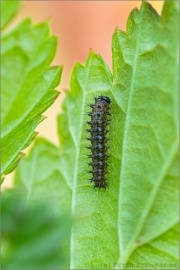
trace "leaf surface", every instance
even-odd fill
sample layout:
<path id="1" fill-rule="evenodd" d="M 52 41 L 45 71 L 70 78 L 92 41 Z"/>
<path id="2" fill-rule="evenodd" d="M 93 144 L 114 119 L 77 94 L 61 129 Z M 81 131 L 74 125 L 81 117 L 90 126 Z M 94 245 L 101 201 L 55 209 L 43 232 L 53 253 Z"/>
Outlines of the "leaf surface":
<path id="1" fill-rule="evenodd" d="M 2 35 L 1 59 L 2 63 L 1 82 L 2 80 L 2 114 L 1 118 L 2 132 L 2 155 L 1 174 L 9 174 L 16 166 L 23 154 L 21 151 L 31 143 L 36 135 L 34 131 L 37 126 L 44 118 L 42 114 L 55 100 L 59 94 L 59 92 L 53 89 L 59 84 L 62 70 L 62 67 L 49 67 L 56 50 L 56 37 L 50 37 L 48 23 L 43 23 L 32 27 L 30 20 L 26 20 L 9 32 Z"/>
<path id="2" fill-rule="evenodd" d="M 51 202 L 53 209 L 51 210 L 58 214 L 60 209 L 66 209 L 70 207 L 71 201 L 71 189 L 68 184 L 66 178 L 64 177 L 62 168 L 59 164 L 61 163 L 61 158 L 58 147 L 53 144 L 42 138 L 37 138 L 28 156 L 22 160 L 21 164 L 18 168 L 16 172 L 14 182 L 15 186 L 19 186 L 23 191 L 24 196 L 27 198 L 27 203 L 30 201 L 35 203 L 37 199 L 44 201 Z"/>
<path id="3" fill-rule="evenodd" d="M 69 209 L 71 203 L 71 212 L 76 221 L 72 229 L 69 247 L 71 256 L 69 268 L 74 269 L 178 269 L 178 222 L 179 218 L 178 207 L 178 63 L 178 6 L 176 2 L 166 2 L 161 17 L 156 13 L 148 3 L 143 2 L 140 10 L 134 10 L 129 16 L 126 33 L 117 29 L 113 35 L 112 46 L 113 74 L 109 69 L 102 57 L 91 51 L 85 65 L 76 64 L 71 76 L 71 92 L 68 93 L 63 105 L 63 111 L 58 118 L 58 128 L 60 143 L 60 150 L 43 140 L 38 141 L 28 158 L 24 159 L 18 170 L 15 183 L 23 186 L 28 201 L 35 201 L 38 196 L 53 201 L 52 211 L 57 213 L 61 205 Z M 90 110 L 89 104 L 94 103 L 94 98 L 104 94 L 111 99 L 111 121 L 109 125 L 109 149 L 108 186 L 106 190 L 94 189 L 89 180 L 90 176 L 87 156 L 89 152 L 86 148 L 89 144 L 86 130 L 88 126 L 86 122 L 90 120 L 87 114 Z"/>
<path id="4" fill-rule="evenodd" d="M 70 220 L 69 215 L 60 213 L 56 216 L 52 210 L 51 202 L 37 199 L 36 204 L 32 203 L 26 204 L 26 196 L 20 192 L 20 185 L 18 189 L 6 190 L 2 192 L 1 227 L 2 236 L 1 241 L 1 265 L 3 269 L 66 269 L 69 255 L 66 251 L 65 248 L 68 244 L 70 225 Z"/>
<path id="5" fill-rule="evenodd" d="M 84 66 L 77 64 L 72 72 L 71 81 L 71 91 L 63 105 L 64 112 L 59 116 L 59 133 L 64 164 L 70 163 L 71 170 L 66 173 L 73 190 L 72 201 L 72 215 L 80 221 L 73 227 L 71 235 L 71 269 L 83 268 L 87 269 L 118 268 L 129 268 L 129 262 L 133 261 L 135 268 L 137 262 L 143 264 L 145 260 L 153 264 L 145 267 L 152 269 L 177 269 L 177 241 L 169 239 L 177 239 L 178 205 L 178 172 L 177 168 L 178 152 L 178 43 L 178 5 L 174 2 L 165 3 L 161 18 L 148 3 L 143 2 L 140 10 L 135 9 L 129 16 L 126 33 L 117 29 L 114 34 L 112 43 L 113 59 L 113 75 L 110 71 L 103 59 L 98 55 L 91 52 Z M 105 95 L 111 98 L 111 122 L 109 126 L 109 155 L 108 186 L 107 190 L 94 190 L 92 184 L 89 183 L 88 164 L 86 146 L 89 146 L 86 131 L 88 118 L 89 107 L 99 95 Z M 167 265 L 157 264 L 162 262 L 163 258 Z M 172 248 L 167 248 L 171 242 Z"/>
<path id="6" fill-rule="evenodd" d="M 2 1 L 1 4 L 1 29 L 3 29 L 16 14 L 18 10 L 20 5 L 20 1 Z"/>
<path id="7" fill-rule="evenodd" d="M 179 138 L 178 131 L 178 104 L 177 100 L 178 94 L 178 29 L 177 25 L 178 15 L 178 4 L 167 2 L 164 7 L 161 19 L 156 13 L 147 3 L 143 3 L 140 11 L 135 11 L 131 13 L 127 26 L 127 35 L 122 45 L 122 35 L 118 30 L 115 35 L 115 46 L 122 48 L 122 56 L 125 61 L 131 68 L 131 79 L 127 89 L 128 93 L 127 106 L 127 110 L 124 133 L 122 156 L 122 163 L 120 176 L 119 209 L 119 223 L 120 257 L 119 262 L 125 263 L 130 255 L 136 248 L 138 241 L 149 241 L 164 233 L 176 224 L 179 218 L 178 211 L 178 196 L 177 191 L 178 183 L 178 171 L 177 167 Z M 126 55 L 125 48 L 133 47 L 132 54 Z"/>
<path id="8" fill-rule="evenodd" d="M 16 190 L 4 191 L 2 195 L 3 199 L 2 219 L 2 264 L 5 269 L 69 269 L 70 226 L 72 221 L 70 217 L 71 201 L 71 189 L 68 184 L 60 169 L 61 158 L 59 150 L 56 146 L 42 138 L 38 138 L 32 148 L 29 154 L 22 161 L 16 171 L 14 183 Z"/>
<path id="9" fill-rule="evenodd" d="M 73 193 L 72 198 L 72 213 L 76 220 L 79 220 L 72 230 L 71 243 L 71 269 L 85 268 L 104 268 L 105 261 L 117 261 L 119 252 L 118 247 L 117 216 L 118 207 L 119 171 L 114 169 L 120 166 L 120 150 L 122 142 L 121 137 L 122 137 L 124 113 L 116 104 L 111 93 L 112 83 L 112 76 L 110 71 L 102 57 L 91 51 L 85 66 L 77 64 L 72 72 L 71 81 L 71 92 L 65 101 L 63 106 L 64 112 L 59 117 L 59 127 L 60 141 L 62 148 L 62 154 L 66 160 L 64 162 L 68 163 L 72 166 L 69 175 L 69 180 L 71 184 Z M 110 155 L 110 161 L 108 178 L 110 183 L 107 190 L 95 190 L 89 180 L 90 176 L 88 172 L 89 169 L 87 165 L 88 162 L 87 155 L 91 153 L 85 148 L 90 145 L 86 138 L 88 135 L 86 131 L 88 125 L 85 123 L 90 119 L 87 114 L 90 110 L 89 104 L 94 104 L 94 98 L 102 94 L 106 95 L 112 99 L 112 106 L 111 110 L 112 118 L 109 126 L 110 132 L 115 140 L 109 141 Z M 68 123 L 69 129 L 64 127 L 63 123 Z M 117 118 L 121 115 L 121 119 Z M 113 238 L 113 245 L 111 244 Z"/>

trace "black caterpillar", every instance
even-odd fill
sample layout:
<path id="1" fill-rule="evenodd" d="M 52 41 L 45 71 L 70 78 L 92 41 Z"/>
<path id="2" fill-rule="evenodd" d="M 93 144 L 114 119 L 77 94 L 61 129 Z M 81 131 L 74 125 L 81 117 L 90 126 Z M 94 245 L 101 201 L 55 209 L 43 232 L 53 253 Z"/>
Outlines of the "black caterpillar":
<path id="1" fill-rule="evenodd" d="M 107 144 L 108 138 L 107 139 L 106 135 L 108 132 L 107 128 L 109 123 L 110 119 L 108 119 L 108 116 L 112 114 L 109 113 L 109 105 L 111 101 L 108 97 L 104 96 L 100 96 L 97 98 L 95 98 L 95 104 L 89 106 L 92 108 L 92 112 L 91 112 L 87 114 L 91 117 L 91 121 L 87 122 L 90 126 L 90 129 L 86 130 L 90 133 L 91 137 L 87 139 L 91 141 L 91 146 L 87 147 L 87 148 L 91 150 L 91 154 L 87 156 L 93 160 L 89 164 L 92 168 L 93 169 L 88 172 L 92 174 L 91 182 L 94 182 L 94 188 L 98 187 L 99 188 L 106 188 L 107 184 L 107 180 L 105 176 L 107 172 L 108 163 L 108 148 Z"/>

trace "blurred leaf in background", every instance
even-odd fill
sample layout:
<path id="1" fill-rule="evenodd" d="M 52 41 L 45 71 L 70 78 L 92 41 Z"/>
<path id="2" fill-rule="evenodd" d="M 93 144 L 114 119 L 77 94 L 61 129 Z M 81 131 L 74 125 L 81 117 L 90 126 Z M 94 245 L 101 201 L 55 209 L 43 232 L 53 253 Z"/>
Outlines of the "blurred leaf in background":
<path id="1" fill-rule="evenodd" d="M 60 184 L 58 172 L 58 149 L 50 144 L 46 152 L 46 142 L 41 142 L 40 145 L 44 143 L 45 147 L 36 148 L 35 156 L 39 151 L 42 156 L 42 163 L 45 167 L 44 169 L 33 161 L 30 156 L 30 162 L 32 161 L 35 167 L 31 165 L 27 168 L 25 163 L 25 175 L 22 181 L 16 177 L 16 188 L 2 191 L 1 232 L 2 237 L 1 246 L 2 252 L 1 265 L 2 269 L 41 269 L 68 268 L 69 262 L 69 237 L 71 224 L 70 215 L 67 209 L 63 204 L 59 196 L 59 191 L 63 192 L 63 186 Z M 58 85 L 61 77 L 62 67 L 49 67 L 55 55 L 57 42 L 56 37 L 51 37 L 49 31 L 49 27 L 46 22 L 32 27 L 30 20 L 25 20 L 13 29 L 2 34 L 1 60 L 2 68 L 1 78 L 2 82 L 2 155 L 1 172 L 2 176 L 11 172 L 16 166 L 23 154 L 21 151 L 31 143 L 36 134 L 34 130 L 36 127 L 44 118 L 41 114 L 52 104 L 59 94 L 54 88 Z M 19 2 L 11 1 L 1 3 L 1 25 L 3 29 L 13 17 L 18 10 L 19 6 Z M 45 176 L 51 176 L 52 181 L 47 183 L 41 179 L 38 178 L 45 170 L 52 162 L 57 165 L 50 167 L 49 174 L 46 170 Z M 39 195 L 37 185 L 34 193 L 34 183 L 35 181 L 33 173 L 37 173 L 40 190 Z M 28 185 L 27 193 L 23 184 L 25 180 Z M 56 189 L 56 194 L 52 192 L 52 188 Z M 34 182 L 29 181 L 33 178 Z M 52 187 L 48 185 L 52 183 Z"/>
<path id="2" fill-rule="evenodd" d="M 70 253 L 69 249 L 70 245 L 71 209 L 71 190 L 64 177 L 59 169 L 60 159 L 59 149 L 54 145 L 44 139 L 38 138 L 29 154 L 22 161 L 15 176 L 15 190 L 6 190 L 2 192 L 2 266 L 6 269 L 69 269 L 70 257 Z"/>
<path id="3" fill-rule="evenodd" d="M 68 167 L 62 167 L 61 162 L 61 155 L 58 147 L 53 144 L 42 138 L 37 138 L 32 148 L 27 157 L 22 160 L 21 164 L 18 168 L 15 175 L 15 180 L 14 182 L 15 186 L 20 187 L 26 197 L 27 202 L 32 202 L 36 204 L 36 201 L 44 201 L 50 203 L 52 211 L 57 215 L 61 214 L 61 211 L 65 212 L 69 211 L 70 216 L 71 202 L 71 188 L 69 185 L 65 176 L 65 173 L 68 169 Z"/>
<path id="4" fill-rule="evenodd" d="M 5 27 L 11 19 L 15 16 L 19 9 L 20 5 L 20 1 L 2 1 L 1 4 L 1 29 L 5 28 Z"/>
<path id="5" fill-rule="evenodd" d="M 1 114 L 1 143 L 2 147 L 1 152 L 2 155 L 1 170 L 2 179 L 7 174 L 14 170 L 22 156 L 24 155 L 21 151 L 27 147 L 33 140 L 37 133 L 34 131 L 38 124 L 46 118 L 42 114 L 55 100 L 58 96 L 59 92 L 53 89 L 59 85 L 62 71 L 62 67 L 49 67 L 54 57 L 56 51 L 57 41 L 56 37 L 50 36 L 49 29 L 47 22 L 34 26 L 31 24 L 30 20 L 25 20 L 13 29 L 2 33 L 1 38 L 1 99 L 2 103 Z M 11 2 L 3 2 L 1 10 L 2 14 L 2 25 L 6 25 L 18 10 L 19 2 L 9 1 Z"/>
<path id="6" fill-rule="evenodd" d="M 51 201 L 36 201 L 36 205 L 29 202 L 27 205 L 27 199 L 21 191 L 19 186 L 18 189 L 7 190 L 2 193 L 1 204 L 2 202 L 1 213 L 1 219 L 2 223 L 1 228 L 2 241 L 1 244 L 2 248 L 1 257 L 2 262 L 1 265 L 2 269 L 61 269 L 66 268 L 69 261 L 69 255 L 66 249 L 68 246 L 68 242 L 70 230 L 70 216 L 64 213 L 60 215 L 61 209 L 59 209 L 59 214 L 55 215 L 51 208 Z"/>

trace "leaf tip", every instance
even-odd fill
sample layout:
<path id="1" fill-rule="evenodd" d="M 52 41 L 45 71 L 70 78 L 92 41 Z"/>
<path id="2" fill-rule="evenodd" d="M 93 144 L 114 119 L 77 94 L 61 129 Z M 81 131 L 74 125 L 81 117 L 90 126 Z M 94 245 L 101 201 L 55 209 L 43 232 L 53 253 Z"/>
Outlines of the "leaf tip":
<path id="1" fill-rule="evenodd" d="M 58 70 L 60 77 L 62 74 L 63 68 L 62 64 L 61 66 L 58 66 Z"/>
<path id="2" fill-rule="evenodd" d="M 47 116 L 43 115 L 41 115 L 41 122 L 48 118 Z"/>
<path id="3" fill-rule="evenodd" d="M 90 48 L 89 54 L 88 58 L 95 55 L 96 54 L 92 48 Z"/>
<path id="4" fill-rule="evenodd" d="M 34 132 L 34 138 L 40 133 L 36 131 L 35 131 Z"/>
<path id="5" fill-rule="evenodd" d="M 115 29 L 115 30 L 112 36 L 112 38 L 114 38 L 119 35 L 120 31 L 121 31 L 117 25 Z"/>

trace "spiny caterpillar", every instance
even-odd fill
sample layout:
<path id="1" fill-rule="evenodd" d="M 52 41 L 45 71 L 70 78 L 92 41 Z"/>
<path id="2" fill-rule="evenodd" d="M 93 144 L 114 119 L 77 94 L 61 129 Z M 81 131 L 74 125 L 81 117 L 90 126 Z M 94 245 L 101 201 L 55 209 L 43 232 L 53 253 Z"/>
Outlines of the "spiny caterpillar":
<path id="1" fill-rule="evenodd" d="M 89 180 L 94 183 L 94 188 L 98 187 L 99 188 L 106 188 L 107 184 L 107 180 L 105 176 L 107 174 L 108 160 L 108 147 L 107 143 L 108 139 L 106 136 L 108 132 L 107 128 L 110 120 L 108 116 L 112 115 L 109 112 L 109 106 L 111 102 L 111 101 L 108 97 L 104 96 L 100 96 L 97 98 L 95 98 L 95 104 L 89 106 L 92 108 L 92 112 L 91 112 L 87 114 L 91 117 L 91 121 L 86 122 L 90 125 L 90 129 L 86 130 L 90 133 L 90 138 L 87 139 L 91 141 L 91 146 L 87 147 L 87 148 L 91 150 L 91 154 L 87 156 L 93 160 L 88 164 L 93 168 L 88 172 L 92 174 L 92 178 Z"/>

